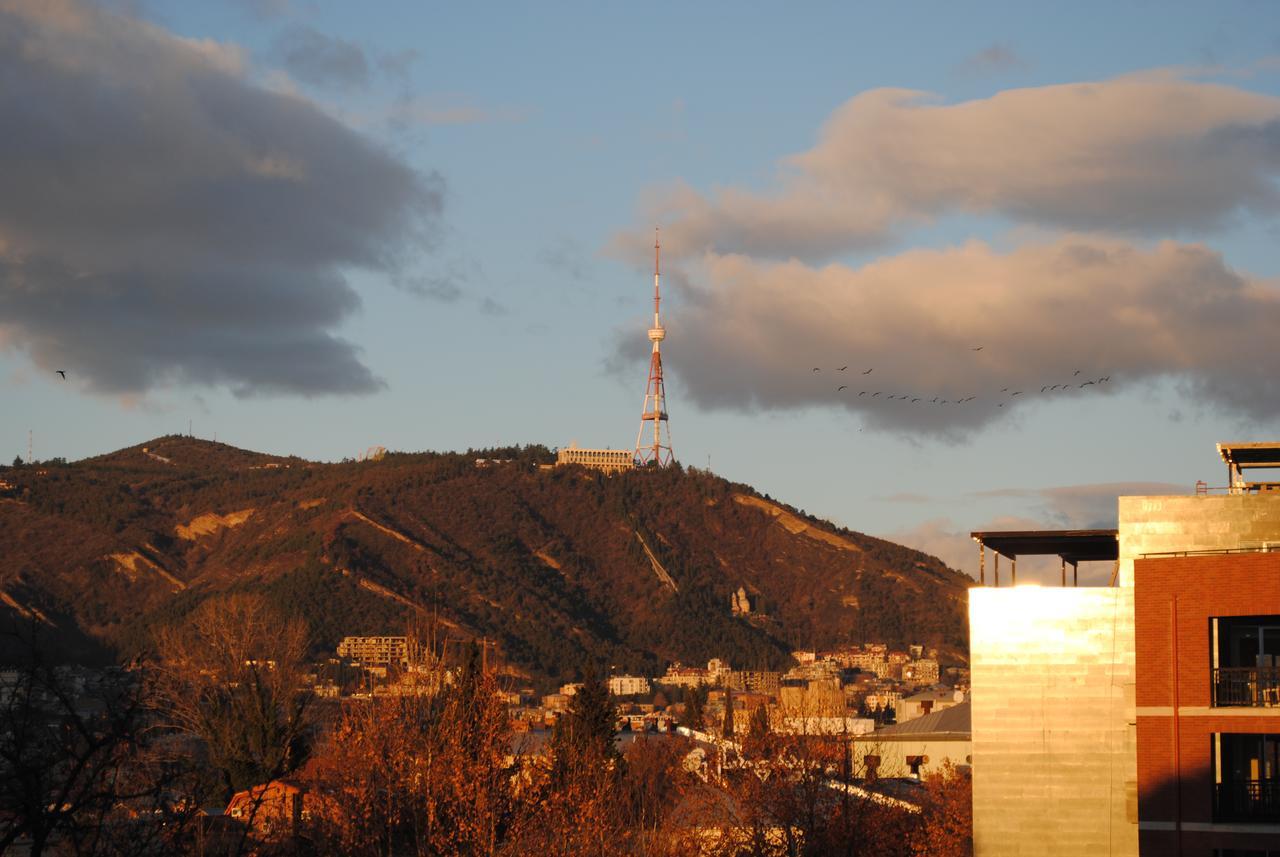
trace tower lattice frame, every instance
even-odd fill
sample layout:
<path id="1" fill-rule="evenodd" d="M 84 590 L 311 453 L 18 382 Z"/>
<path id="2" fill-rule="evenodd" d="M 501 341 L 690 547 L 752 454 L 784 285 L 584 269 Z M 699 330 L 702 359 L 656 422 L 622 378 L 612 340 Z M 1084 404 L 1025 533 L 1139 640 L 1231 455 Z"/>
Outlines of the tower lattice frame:
<path id="1" fill-rule="evenodd" d="M 660 345 L 665 338 L 665 329 L 660 322 L 660 240 L 655 233 L 654 306 L 654 316 L 653 327 L 649 329 L 648 336 L 652 344 L 652 350 L 646 392 L 642 410 L 641 425 L 637 436 L 635 456 L 639 465 L 668 466 L 674 462 L 666 405 L 665 387 Z"/>

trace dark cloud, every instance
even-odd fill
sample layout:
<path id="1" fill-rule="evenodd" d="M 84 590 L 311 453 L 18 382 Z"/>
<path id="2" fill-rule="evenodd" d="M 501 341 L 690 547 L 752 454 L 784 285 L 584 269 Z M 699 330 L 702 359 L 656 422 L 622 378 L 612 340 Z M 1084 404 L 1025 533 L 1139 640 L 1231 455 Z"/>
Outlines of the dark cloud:
<path id="1" fill-rule="evenodd" d="M 960 67 L 962 71 L 972 74 L 983 74 L 1025 69 L 1029 67 L 1027 61 L 1018 54 L 1011 46 L 1001 43 L 993 43 L 962 62 Z"/>
<path id="2" fill-rule="evenodd" d="M 317 87 L 362 88 L 368 84 L 368 64 L 363 50 L 354 43 L 326 35 L 308 26 L 293 26 L 281 34 L 274 42 L 275 51 L 284 67 L 295 78 Z"/>
<path id="3" fill-rule="evenodd" d="M 822 404 L 859 415 L 870 428 L 957 439 L 982 426 L 1044 403 L 1104 400 L 1176 378 L 1202 402 L 1256 421 L 1280 416 L 1280 354 L 1273 345 L 1280 324 L 1280 293 L 1273 284 L 1243 277 L 1205 246 L 1165 242 L 1148 248 L 1099 236 L 1067 236 L 1000 254 L 980 241 L 941 250 L 915 250 L 858 267 L 761 262 L 742 256 L 708 256 L 694 266 L 682 307 L 668 317 L 667 364 L 688 395 L 703 407 L 745 410 L 803 408 Z M 620 332 L 611 369 L 638 364 L 646 347 L 638 324 Z"/>
<path id="4" fill-rule="evenodd" d="M 334 333 L 360 303 L 341 272 L 354 267 L 392 273 L 429 246 L 441 211 L 440 178 L 421 175 L 303 99 L 254 87 L 241 72 L 239 51 L 214 43 L 179 38 L 139 20 L 84 4 L 20 2 L 0 4 L 0 245 L 0 343 L 23 350 L 41 367 L 69 368 L 94 391 L 135 394 L 168 383 L 226 386 L 240 395 L 354 393 L 376 391 L 381 383 L 360 360 L 357 348 Z"/>

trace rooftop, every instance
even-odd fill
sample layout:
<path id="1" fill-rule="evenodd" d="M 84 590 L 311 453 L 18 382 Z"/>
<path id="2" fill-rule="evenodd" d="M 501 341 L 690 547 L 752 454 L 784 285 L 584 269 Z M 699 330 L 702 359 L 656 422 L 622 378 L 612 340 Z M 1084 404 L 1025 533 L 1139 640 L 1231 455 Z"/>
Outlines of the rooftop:
<path id="1" fill-rule="evenodd" d="M 913 740 L 922 738 L 968 740 L 971 735 L 971 702 L 965 702 L 907 721 L 878 729 L 863 740 Z"/>
<path id="2" fill-rule="evenodd" d="M 1237 470 L 1260 468 L 1280 468 L 1280 442 L 1254 442 L 1250 443 L 1219 443 L 1216 448 L 1225 463 Z"/>

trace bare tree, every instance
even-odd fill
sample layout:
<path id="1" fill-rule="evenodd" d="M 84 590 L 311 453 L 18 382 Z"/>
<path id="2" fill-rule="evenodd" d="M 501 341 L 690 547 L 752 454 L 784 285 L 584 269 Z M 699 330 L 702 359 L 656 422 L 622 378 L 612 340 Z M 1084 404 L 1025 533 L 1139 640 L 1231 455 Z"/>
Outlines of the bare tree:
<path id="1" fill-rule="evenodd" d="M 35 633 L 8 635 L 6 650 L 22 653 L 5 673 L 0 689 L 0 854 L 21 843 L 36 857 L 49 850 L 84 855 L 171 853 L 187 832 L 195 807 L 192 769 L 166 756 L 150 729 L 151 675 L 142 670 L 93 669 L 54 665 L 45 659 Z"/>

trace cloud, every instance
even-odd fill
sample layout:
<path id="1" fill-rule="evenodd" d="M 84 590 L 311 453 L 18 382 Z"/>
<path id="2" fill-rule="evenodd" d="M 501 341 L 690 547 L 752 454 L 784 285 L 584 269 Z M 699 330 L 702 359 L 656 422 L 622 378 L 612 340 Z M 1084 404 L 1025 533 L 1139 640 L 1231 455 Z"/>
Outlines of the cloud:
<path id="1" fill-rule="evenodd" d="M 527 110 L 507 107 L 489 108 L 479 106 L 457 96 L 406 96 L 396 100 L 385 112 L 385 121 L 394 130 L 403 131 L 419 126 L 451 126 L 524 121 L 528 114 Z"/>
<path id="2" fill-rule="evenodd" d="M 967 530 L 959 530 L 953 520 L 944 517 L 925 521 L 913 527 L 883 535 L 887 539 L 916 549 L 937 557 L 949 566 L 978 580 L 980 573 L 979 548 Z M 1018 559 L 1018 583 L 1037 583 L 1045 585 L 1059 585 L 1061 581 L 1061 566 L 1058 557 L 1025 556 Z M 1043 521 L 1022 516 L 1001 516 L 975 527 L 971 531 L 1028 530 L 1042 530 L 1047 528 Z M 1087 562 L 1079 565 L 1079 585 L 1096 586 L 1108 584 L 1113 570 L 1112 562 Z M 994 582 L 994 557 L 989 549 L 987 555 L 986 580 L 989 586 Z M 1009 561 L 1005 558 L 1001 563 L 1001 584 L 1007 586 L 1011 582 Z M 1072 578 L 1068 568 L 1068 582 Z"/>
<path id="3" fill-rule="evenodd" d="M 879 247 L 895 239 L 903 229 L 951 213 L 999 215 L 1037 226 L 1149 236 L 1221 227 L 1242 211 L 1274 213 L 1280 200 L 1280 99 L 1225 85 L 1195 82 L 1162 72 L 1103 81 L 1006 90 L 987 98 L 948 105 L 929 93 L 900 89 L 874 89 L 855 96 L 830 115 L 814 148 L 784 159 L 772 190 L 764 192 L 729 186 L 707 194 L 680 182 L 650 191 L 641 202 L 642 223 L 664 225 L 664 249 L 672 256 L 696 257 L 707 251 L 822 262 L 848 251 Z M 640 230 L 615 237 L 613 250 L 643 246 Z"/>
<path id="4" fill-rule="evenodd" d="M 562 275 L 575 282 L 585 282 L 588 278 L 588 262 L 586 254 L 580 245 L 572 239 L 562 237 L 542 248 L 538 255 L 538 260 L 552 271 Z"/>
<path id="5" fill-rule="evenodd" d="M 1280 292 L 1273 285 L 1238 274 L 1208 247 L 1167 241 L 1147 248 L 1099 236 L 1069 235 L 1001 254 L 980 241 L 944 249 L 917 249 L 855 268 L 833 264 L 818 269 L 799 262 L 761 262 L 742 256 L 707 255 L 682 276 L 684 304 L 668 321 L 669 367 L 690 397 L 703 407 L 745 410 L 832 406 L 860 415 L 870 427 L 957 438 L 1036 403 L 1114 396 L 1153 381 L 1175 379 L 1204 403 L 1257 420 L 1280 416 L 1280 354 L 1274 347 L 1275 330 L 1280 329 Z M 620 333 L 614 367 L 639 359 L 645 344 L 628 328 Z"/>
<path id="6" fill-rule="evenodd" d="M 1030 489 L 1002 488 L 973 492 L 968 496 L 981 499 L 1002 498 L 1018 499 L 1032 505 L 1041 520 L 1054 527 L 1073 529 L 1115 528 L 1117 524 L 1117 498 L 1123 496 L 1156 496 L 1186 494 L 1193 490 L 1193 486 L 1163 482 L 1126 481 L 1122 482 L 1084 484 Z"/>
<path id="7" fill-rule="evenodd" d="M 961 63 L 960 68 L 963 72 L 974 74 L 985 74 L 1005 71 L 1026 69 L 1030 65 L 1011 47 L 1002 43 L 993 43 L 965 60 Z"/>
<path id="8" fill-rule="evenodd" d="M 232 48 L 179 38 L 140 20 L 85 4 L 3 0 L 0 4 L 0 80 L 22 81 L 22 87 L 0 87 L 0 335 L 1 341 L 28 354 L 41 368 L 66 368 L 92 391 L 132 396 L 164 383 L 226 386 L 238 395 L 364 393 L 380 389 L 381 382 L 336 330 L 361 304 L 342 274 L 351 267 L 391 273 L 430 245 L 441 213 L 442 183 L 437 176 L 420 174 L 303 99 L 262 89 L 247 81 Z"/>
<path id="9" fill-rule="evenodd" d="M 293 26 L 283 32 L 274 42 L 275 52 L 289 73 L 303 82 L 320 87 L 333 87 L 345 89 L 364 88 L 368 82 L 368 64 L 363 50 L 354 43 L 326 35 L 308 26 Z"/>
<path id="10" fill-rule="evenodd" d="M 935 498 L 923 494 L 911 492 L 901 492 L 875 498 L 882 502 L 918 504 L 923 504 L 933 502 Z"/>

